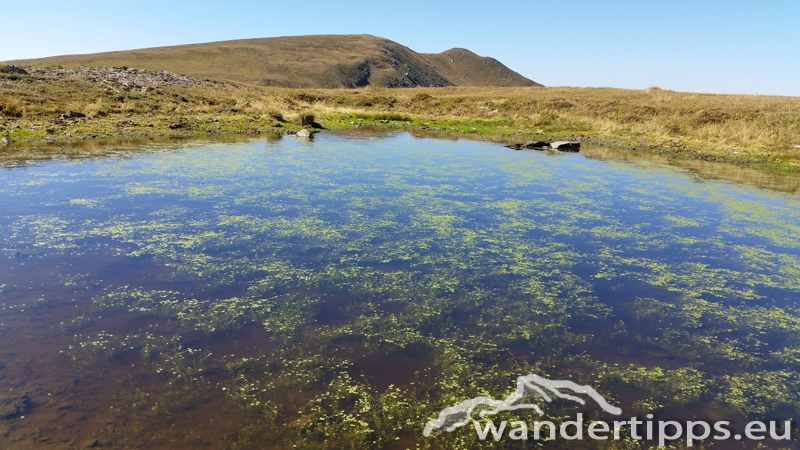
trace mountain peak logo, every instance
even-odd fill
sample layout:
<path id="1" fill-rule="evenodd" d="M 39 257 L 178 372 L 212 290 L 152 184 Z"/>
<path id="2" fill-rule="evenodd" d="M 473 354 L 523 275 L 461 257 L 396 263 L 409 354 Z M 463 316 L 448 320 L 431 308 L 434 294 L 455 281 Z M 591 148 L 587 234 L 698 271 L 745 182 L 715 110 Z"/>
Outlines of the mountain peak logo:
<path id="1" fill-rule="evenodd" d="M 586 399 L 560 391 L 567 390 L 575 394 L 583 394 L 594 400 L 604 411 L 619 416 L 622 412 L 621 408 L 611 405 L 594 389 L 587 385 L 579 385 L 569 380 L 551 380 L 535 374 L 518 377 L 516 383 L 516 391 L 504 400 L 497 400 L 486 396 L 482 396 L 467 400 L 456 405 L 446 408 L 439 413 L 437 419 L 427 424 L 423 432 L 424 437 L 429 437 L 434 429 L 444 428 L 449 432 L 466 425 L 473 419 L 473 413 L 475 409 L 481 406 L 487 407 L 478 413 L 480 417 L 496 414 L 503 411 L 509 411 L 525 409 L 532 409 L 542 416 L 544 412 L 538 404 L 525 402 L 526 398 L 540 397 L 550 404 L 554 397 L 573 401 L 582 405 L 586 405 Z"/>

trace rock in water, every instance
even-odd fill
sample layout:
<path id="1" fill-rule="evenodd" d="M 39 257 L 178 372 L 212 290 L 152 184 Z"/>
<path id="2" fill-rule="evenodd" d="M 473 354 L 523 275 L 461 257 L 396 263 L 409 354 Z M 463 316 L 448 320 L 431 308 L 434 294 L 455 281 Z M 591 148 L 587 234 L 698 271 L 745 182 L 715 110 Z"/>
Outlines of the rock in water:
<path id="1" fill-rule="evenodd" d="M 523 146 L 528 149 L 546 148 L 550 147 L 551 144 L 549 142 L 541 141 L 529 141 Z"/>
<path id="2" fill-rule="evenodd" d="M 551 148 L 556 150 L 568 152 L 578 152 L 580 149 L 580 142 L 574 141 L 558 141 L 551 144 L 550 145 Z"/>
<path id="3" fill-rule="evenodd" d="M 296 133 L 297 138 L 298 137 L 310 137 L 311 135 L 311 133 L 305 128 Z"/>
<path id="4" fill-rule="evenodd" d="M 11 420 L 20 417 L 30 411 L 33 406 L 35 406 L 31 400 L 27 395 L 18 396 L 5 394 L 6 395 L 0 396 L 0 420 Z"/>
<path id="5" fill-rule="evenodd" d="M 523 149 L 524 145 L 520 143 L 516 143 L 518 144 L 509 144 L 504 146 L 506 147 L 515 150 L 519 150 Z"/>

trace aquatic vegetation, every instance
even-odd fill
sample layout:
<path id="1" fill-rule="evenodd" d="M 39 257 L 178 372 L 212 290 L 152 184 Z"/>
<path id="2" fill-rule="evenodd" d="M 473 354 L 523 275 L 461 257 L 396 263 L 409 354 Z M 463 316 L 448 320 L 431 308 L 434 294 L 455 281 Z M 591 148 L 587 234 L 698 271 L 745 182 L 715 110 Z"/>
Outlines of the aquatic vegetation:
<path id="1" fill-rule="evenodd" d="M 800 409 L 800 312 L 795 304 L 800 292 L 800 201 L 797 197 L 714 181 L 702 183 L 668 166 L 591 160 L 581 156 L 505 151 L 487 143 L 422 139 L 400 134 L 391 136 L 320 136 L 306 143 L 292 139 L 196 144 L 123 158 L 43 165 L 4 173 L 0 191 L 21 214 L 3 217 L 2 247 L 46 255 L 27 264 L 100 257 L 145 268 L 120 273 L 84 268 L 58 268 L 53 274 L 64 292 L 87 291 L 88 305 L 64 320 L 60 328 L 72 341 L 66 351 L 77 370 L 88 370 L 102 360 L 143 365 L 165 390 L 158 398 L 137 393 L 155 414 L 135 408 L 119 411 L 115 420 L 145 424 L 177 411 L 168 401 L 187 389 L 214 392 L 242 410 L 250 422 L 237 434 L 212 443 L 220 447 L 379 448 L 395 441 L 420 448 L 470 447 L 478 439 L 467 429 L 423 439 L 421 430 L 444 407 L 481 395 L 500 398 L 514 392 L 509 380 L 530 372 L 592 385 L 608 400 L 634 413 L 689 411 L 721 415 L 734 421 L 768 417 L 785 420 Z M 257 337 L 247 350 L 234 344 L 250 333 Z M 556 405 L 554 421 L 571 414 L 569 407 Z M 627 442 L 606 443 L 604 448 L 634 448 Z M 113 440 L 137 439 L 116 429 Z M 2 292 L 16 283 L 0 279 Z"/>

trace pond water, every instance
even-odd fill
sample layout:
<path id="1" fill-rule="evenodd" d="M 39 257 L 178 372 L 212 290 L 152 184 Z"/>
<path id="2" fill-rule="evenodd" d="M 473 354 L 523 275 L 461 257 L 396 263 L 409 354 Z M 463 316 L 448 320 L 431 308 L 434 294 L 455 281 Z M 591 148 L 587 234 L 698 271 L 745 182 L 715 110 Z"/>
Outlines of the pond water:
<path id="1" fill-rule="evenodd" d="M 151 140 L 49 148 L 13 147 L 4 157 L 0 181 L 0 443 L 3 449 L 102 447 L 127 448 L 470 448 L 478 442 L 472 426 L 422 437 L 422 429 L 444 408 L 483 394 L 499 399 L 512 393 L 517 376 L 533 374 L 591 385 L 628 416 L 652 413 L 667 420 L 729 420 L 734 428 L 750 420 L 800 419 L 800 201 L 795 180 L 710 164 L 676 167 L 663 160 L 596 148 L 577 154 L 510 150 L 493 143 L 368 133 L 318 134 L 314 140 L 247 138 L 171 142 Z M 546 412 L 555 419 L 578 411 L 571 404 L 552 404 Z M 533 411 L 500 414 L 507 420 L 532 420 Z M 583 412 L 600 421 L 609 417 L 588 403 Z M 631 448 L 625 441 L 602 443 L 602 448 Z M 767 448 L 787 448 L 768 439 Z M 563 441 L 543 448 L 566 448 Z"/>

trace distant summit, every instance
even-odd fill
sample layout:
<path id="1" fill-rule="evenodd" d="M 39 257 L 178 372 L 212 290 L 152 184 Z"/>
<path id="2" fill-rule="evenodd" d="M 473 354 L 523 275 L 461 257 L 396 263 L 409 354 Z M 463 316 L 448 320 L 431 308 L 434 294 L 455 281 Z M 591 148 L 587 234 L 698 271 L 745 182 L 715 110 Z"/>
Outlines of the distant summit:
<path id="1" fill-rule="evenodd" d="M 165 70 L 186 75 L 224 79 L 259 85 L 299 88 L 352 88 L 368 86 L 391 87 L 494 86 L 520 87 L 541 85 L 515 72 L 493 58 L 479 56 L 466 49 L 456 48 L 437 54 L 421 54 L 388 39 L 367 35 L 310 35 L 225 41 L 91 54 L 59 56 L 8 62 L 17 65 L 48 65 L 100 67 L 112 66 L 127 67 L 156 71 Z"/>

